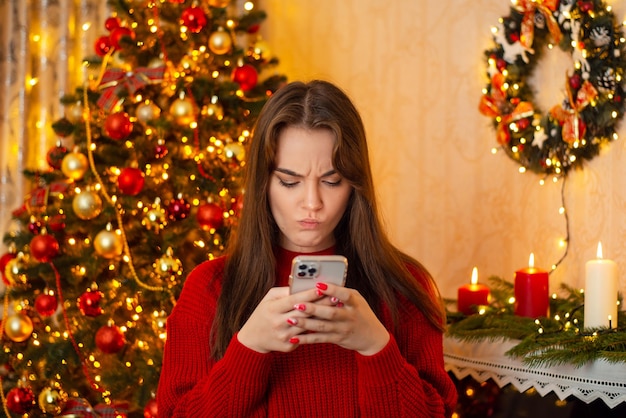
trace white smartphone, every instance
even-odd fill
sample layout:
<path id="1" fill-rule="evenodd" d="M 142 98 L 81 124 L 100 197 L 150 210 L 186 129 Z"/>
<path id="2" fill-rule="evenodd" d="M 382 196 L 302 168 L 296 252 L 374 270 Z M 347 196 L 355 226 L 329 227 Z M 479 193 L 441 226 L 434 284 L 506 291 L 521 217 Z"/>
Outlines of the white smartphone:
<path id="1" fill-rule="evenodd" d="M 292 294 L 313 288 L 317 282 L 321 282 L 330 283 L 343 286 L 345 283 L 347 273 L 348 261 L 344 256 L 338 255 L 302 255 L 294 257 L 292 263 L 292 267 L 290 277 L 290 290 Z"/>

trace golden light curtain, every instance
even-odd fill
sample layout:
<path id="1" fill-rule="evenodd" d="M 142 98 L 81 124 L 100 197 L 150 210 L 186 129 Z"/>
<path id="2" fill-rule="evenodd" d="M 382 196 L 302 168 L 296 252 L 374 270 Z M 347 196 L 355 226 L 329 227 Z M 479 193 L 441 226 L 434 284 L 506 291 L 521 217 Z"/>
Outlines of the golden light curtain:
<path id="1" fill-rule="evenodd" d="M 93 45 L 96 39 L 104 30 L 104 21 L 109 15 L 104 0 L 10 0 L 0 3 L 0 15 L 2 19 L 0 32 L 0 237 L 10 229 L 11 210 L 19 206 L 31 186 L 25 183 L 22 174 L 24 169 L 47 169 L 46 155 L 51 146 L 62 140 L 66 147 L 71 138 L 63 139 L 56 137 L 51 127 L 53 122 L 63 116 L 64 109 L 60 102 L 61 97 L 83 83 L 88 71 L 82 64 L 82 58 L 94 54 Z"/>

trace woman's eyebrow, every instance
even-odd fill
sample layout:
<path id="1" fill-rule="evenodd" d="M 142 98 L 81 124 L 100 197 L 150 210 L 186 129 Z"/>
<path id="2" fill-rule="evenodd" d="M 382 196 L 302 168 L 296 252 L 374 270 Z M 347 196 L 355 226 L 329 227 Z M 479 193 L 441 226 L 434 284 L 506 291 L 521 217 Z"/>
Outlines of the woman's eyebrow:
<path id="1" fill-rule="evenodd" d="M 284 174 L 296 177 L 305 177 L 301 174 L 299 174 L 291 170 L 284 168 L 277 168 L 274 170 Z M 327 172 L 322 174 L 320 177 L 322 178 L 326 177 L 331 176 L 337 173 L 336 169 L 332 169 Z"/>

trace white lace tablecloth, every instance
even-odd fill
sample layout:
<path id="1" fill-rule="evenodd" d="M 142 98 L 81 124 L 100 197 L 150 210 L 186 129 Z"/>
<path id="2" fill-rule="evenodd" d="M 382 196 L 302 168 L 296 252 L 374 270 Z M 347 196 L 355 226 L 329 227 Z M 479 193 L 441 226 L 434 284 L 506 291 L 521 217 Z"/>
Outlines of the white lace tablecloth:
<path id="1" fill-rule="evenodd" d="M 626 365 L 619 363 L 612 363 L 602 360 L 598 360 L 578 368 L 570 365 L 531 368 L 520 361 L 503 354 L 516 344 L 510 341 L 484 342 L 469 343 L 445 336 L 444 341 L 444 358 L 446 370 L 452 373 L 459 379 L 469 376 L 480 382 L 492 379 L 500 388 L 510 383 L 521 392 L 534 388 L 542 397 L 553 391 L 561 401 L 570 395 L 588 403 L 599 398 L 612 408 L 626 401 Z"/>

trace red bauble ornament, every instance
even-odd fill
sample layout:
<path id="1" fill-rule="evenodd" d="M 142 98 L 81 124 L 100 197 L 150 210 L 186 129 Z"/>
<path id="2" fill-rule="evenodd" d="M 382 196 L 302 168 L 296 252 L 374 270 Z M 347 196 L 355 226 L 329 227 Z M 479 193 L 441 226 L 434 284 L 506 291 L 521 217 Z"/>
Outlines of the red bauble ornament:
<path id="1" fill-rule="evenodd" d="M 133 124 L 130 119 L 129 115 L 124 112 L 117 112 L 109 115 L 106 119 L 104 125 L 106 135 L 115 140 L 121 140 L 127 138 L 133 130 Z"/>
<path id="2" fill-rule="evenodd" d="M 214 203 L 207 203 L 199 206 L 196 215 L 197 220 L 202 229 L 207 230 L 212 229 L 217 229 L 223 226 L 224 221 L 223 214 L 223 209 L 218 205 Z"/>
<path id="3" fill-rule="evenodd" d="M 96 346 L 103 352 L 107 354 L 115 354 L 122 350 L 125 344 L 125 337 L 122 331 L 116 325 L 105 325 L 98 330 L 95 337 Z"/>
<path id="4" fill-rule="evenodd" d="M 520 130 L 522 130 L 526 129 L 529 125 L 530 123 L 528 119 L 519 119 L 521 120 L 517 121 L 517 125 Z"/>
<path id="5" fill-rule="evenodd" d="M 102 57 L 106 55 L 111 49 L 112 48 L 112 44 L 111 40 L 109 36 L 100 36 L 96 41 L 94 45 L 94 50 L 97 55 Z"/>
<path id="6" fill-rule="evenodd" d="M 180 220 L 185 219 L 189 215 L 190 211 L 190 205 L 185 199 L 181 198 L 171 200 L 167 207 L 167 211 L 168 217 L 172 220 Z"/>
<path id="7" fill-rule="evenodd" d="M 91 317 L 96 317 L 102 314 L 103 310 L 100 304 L 103 297 L 103 293 L 99 291 L 91 291 L 91 290 L 84 293 L 79 297 L 78 301 L 78 305 L 79 309 L 83 315 Z"/>
<path id="8" fill-rule="evenodd" d="M 6 398 L 6 405 L 9 410 L 10 411 L 16 414 L 24 414 L 30 411 L 36 405 L 34 393 L 30 388 L 17 387 L 12 389 L 7 393 Z"/>
<path id="9" fill-rule="evenodd" d="M 47 152 L 46 156 L 46 160 L 50 167 L 57 170 L 61 168 L 62 161 L 65 156 L 69 152 L 67 148 L 59 144 L 53 147 Z"/>
<path id="10" fill-rule="evenodd" d="M 136 35 L 135 32 L 128 28 L 124 27 L 117 27 L 111 31 L 110 36 L 111 45 L 117 49 L 121 49 L 121 45 L 120 42 L 122 38 L 127 37 L 131 39 L 131 40 L 135 40 Z"/>
<path id="11" fill-rule="evenodd" d="M 43 233 L 32 238 L 30 242 L 30 253 L 37 261 L 42 262 L 49 262 L 53 258 L 57 256 L 59 252 L 59 244 L 57 240 L 51 235 Z"/>
<path id="12" fill-rule="evenodd" d="M 50 217 L 47 224 L 47 228 L 50 230 L 57 232 L 64 230 L 66 225 L 65 222 L 66 217 L 62 214 L 57 214 L 59 215 L 54 215 Z"/>
<path id="13" fill-rule="evenodd" d="M 11 285 L 5 274 L 5 270 L 8 263 L 15 258 L 16 258 L 16 254 L 14 253 L 4 253 L 0 258 L 0 271 L 3 283 L 7 285 Z"/>
<path id="14" fill-rule="evenodd" d="M 158 412 L 157 403 L 155 399 L 151 399 L 145 406 L 143 414 L 144 418 L 157 418 L 158 414 Z"/>
<path id="15" fill-rule="evenodd" d="M 580 75 L 576 73 L 571 76 L 568 79 L 570 87 L 575 90 L 577 90 L 581 87 L 582 83 L 582 79 Z"/>
<path id="16" fill-rule="evenodd" d="M 118 186 L 120 190 L 123 194 L 135 196 L 142 191 L 145 181 L 144 173 L 140 169 L 132 167 L 127 167 L 122 169 L 118 178 Z"/>
<path id="17" fill-rule="evenodd" d="M 258 75 L 257 71 L 254 66 L 249 64 L 245 64 L 242 66 L 238 67 L 233 70 L 232 75 L 232 80 L 239 84 L 241 90 L 246 91 L 251 89 L 256 86 L 258 79 Z"/>
<path id="18" fill-rule="evenodd" d="M 260 29 L 260 24 L 252 24 L 247 30 L 248 33 L 253 34 L 257 33 Z"/>
<path id="19" fill-rule="evenodd" d="M 35 309 L 41 316 L 46 317 L 52 316 L 56 311 L 58 306 L 58 302 L 56 297 L 52 295 L 46 293 L 42 293 L 36 297 L 35 302 Z"/>
<path id="20" fill-rule="evenodd" d="M 105 28 L 109 31 L 111 31 L 121 26 L 121 23 L 119 18 L 115 17 L 110 17 L 105 20 L 105 25 L 104 23 Z"/>
<path id="21" fill-rule="evenodd" d="M 188 28 L 190 32 L 195 33 L 199 33 L 207 24 L 207 18 L 202 9 L 196 6 L 193 6 L 186 9 L 182 12 L 181 17 L 182 24 Z"/>

